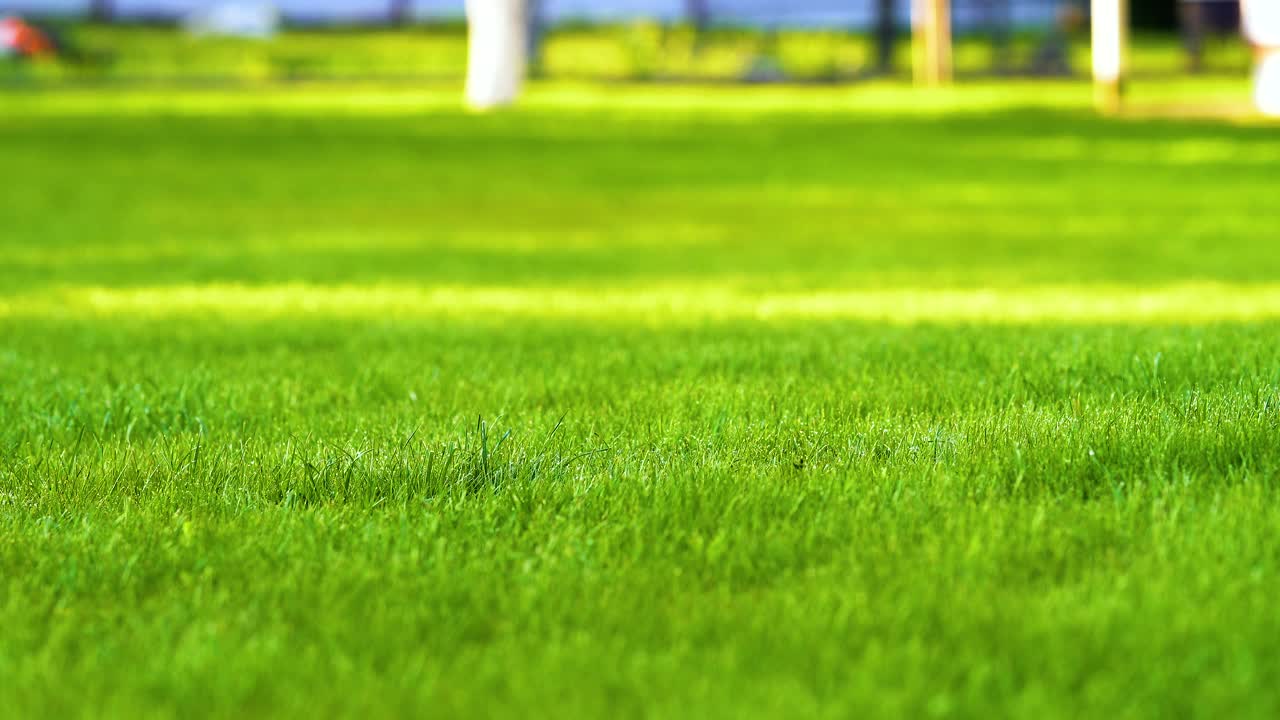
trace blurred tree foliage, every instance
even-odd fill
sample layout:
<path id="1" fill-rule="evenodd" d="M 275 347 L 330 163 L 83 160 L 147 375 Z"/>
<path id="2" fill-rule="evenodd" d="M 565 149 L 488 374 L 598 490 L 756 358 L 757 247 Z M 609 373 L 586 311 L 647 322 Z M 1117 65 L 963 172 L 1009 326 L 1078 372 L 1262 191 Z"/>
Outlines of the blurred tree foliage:
<path id="1" fill-rule="evenodd" d="M 1177 27 L 1177 11 L 1176 7 L 1178 0 L 1131 0 L 1131 16 L 1135 27 L 1145 29 L 1170 30 Z"/>

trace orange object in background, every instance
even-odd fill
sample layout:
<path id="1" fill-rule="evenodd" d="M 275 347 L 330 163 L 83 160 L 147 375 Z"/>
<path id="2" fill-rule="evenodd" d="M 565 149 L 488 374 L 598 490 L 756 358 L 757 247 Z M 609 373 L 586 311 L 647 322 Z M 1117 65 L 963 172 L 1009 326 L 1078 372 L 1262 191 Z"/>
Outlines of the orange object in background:
<path id="1" fill-rule="evenodd" d="M 0 18 L 0 50 L 7 54 L 15 54 L 21 57 L 31 58 L 57 55 L 57 47 L 50 37 L 38 28 L 31 25 L 17 18 Z"/>

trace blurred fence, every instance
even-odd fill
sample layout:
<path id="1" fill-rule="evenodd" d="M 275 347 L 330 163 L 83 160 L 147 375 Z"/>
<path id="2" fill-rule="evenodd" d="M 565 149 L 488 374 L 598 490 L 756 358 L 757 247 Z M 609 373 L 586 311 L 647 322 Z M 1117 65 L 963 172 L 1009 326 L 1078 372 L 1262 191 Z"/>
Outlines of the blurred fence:
<path id="1" fill-rule="evenodd" d="M 678 22 L 702 13 L 714 24 L 756 27 L 815 27 L 857 29 L 869 29 L 879 18 L 878 0 L 540 0 L 540 13 L 549 23 L 584 22 L 611 22 L 639 19 Z M 457 19 L 463 16 L 463 0 L 276 0 L 273 4 L 289 22 L 299 24 L 377 24 L 409 19 L 427 20 Z M 0 11 L 69 16 L 95 15 L 125 20 L 174 20 L 211 4 L 208 0 L 0 0 Z M 958 29 L 977 29 L 995 22 L 1016 26 L 1041 26 L 1050 22 L 1061 0 L 956 0 L 953 18 Z M 910 0 L 896 0 L 893 11 L 900 25 L 908 22 Z"/>
<path id="2" fill-rule="evenodd" d="M 284 81 L 315 79 L 460 79 L 467 69 L 462 0 L 272 0 L 290 29 L 267 43 L 228 38 L 192 39 L 165 26 L 220 0 L 0 0 L 0 12 L 48 17 L 91 63 L 0 63 L 0 80 L 74 79 Z M 537 4 L 541 38 L 533 59 L 537 72 L 548 77 L 612 80 L 785 81 L 836 81 L 908 71 L 912 62 L 906 32 L 911 0 L 529 0 Z M 1086 72 L 1089 66 L 1087 28 L 1070 32 L 1055 21 L 1064 3 L 1084 0 L 953 0 L 956 40 L 954 62 L 958 75 L 1009 74 L 1057 75 Z M 1132 56 L 1136 76 L 1181 75 L 1188 69 L 1187 54 L 1173 35 L 1135 38 Z M 1250 65 L 1249 48 L 1235 38 L 1223 34 L 1205 43 L 1203 68 L 1240 73 Z M 89 16 L 118 22 L 85 24 L 74 21 Z M 412 31 L 384 32 L 388 25 L 412 25 Z M 342 26 L 343 32 L 330 32 L 323 26 Z M 161 21 L 159 27 L 136 21 Z"/>

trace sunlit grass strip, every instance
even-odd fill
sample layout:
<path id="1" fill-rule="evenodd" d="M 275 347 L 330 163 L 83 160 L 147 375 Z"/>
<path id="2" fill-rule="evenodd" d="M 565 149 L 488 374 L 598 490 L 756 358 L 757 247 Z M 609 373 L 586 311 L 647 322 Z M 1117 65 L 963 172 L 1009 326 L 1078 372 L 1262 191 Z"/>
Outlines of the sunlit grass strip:
<path id="1" fill-rule="evenodd" d="M 500 315 L 555 318 L 682 320 L 836 318 L 907 324 L 915 323 L 1160 322 L 1199 323 L 1280 319 L 1280 285 L 1237 285 L 1204 283 L 1142 288 L 1103 286 L 1070 286 L 980 289 L 935 289 L 915 288 L 760 293 L 709 286 L 660 286 L 624 289 L 505 287 L 324 286 L 296 284 L 259 286 L 239 285 L 189 285 L 130 288 L 69 288 L 0 300 L 0 317 L 109 316 L 163 317 L 209 315 L 243 318 L 294 316 L 473 316 Z"/>
<path id="2" fill-rule="evenodd" d="M 925 92 L 896 82 L 867 82 L 840 88 L 780 85 L 775 87 L 675 83 L 655 85 L 606 85 L 566 81 L 535 83 L 523 99 L 519 108 L 545 113 L 609 110 L 644 114 L 689 111 L 719 115 L 868 113 L 925 116 L 960 113 L 987 113 L 1013 109 L 1088 110 L 1090 99 L 1088 83 L 1081 81 L 1009 83 L 971 82 L 959 87 Z M 252 83 L 219 87 L 158 85 L 56 88 L 37 93 L 18 93 L 0 97 L 0 108 L 6 116 L 67 117 L 178 115 L 211 116 L 276 115 L 354 115 L 378 117 L 401 117 L 461 110 L 461 86 L 455 82 L 421 83 Z M 1141 116 L 1229 115 L 1238 120 L 1259 121 L 1248 112 L 1248 85 L 1244 79 L 1189 79 L 1147 83 L 1135 91 L 1135 113 Z"/>

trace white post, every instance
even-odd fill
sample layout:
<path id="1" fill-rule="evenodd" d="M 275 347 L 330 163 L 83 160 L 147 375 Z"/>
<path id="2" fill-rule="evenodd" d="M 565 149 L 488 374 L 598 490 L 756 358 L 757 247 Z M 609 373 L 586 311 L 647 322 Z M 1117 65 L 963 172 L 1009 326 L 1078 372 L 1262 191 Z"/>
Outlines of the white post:
<path id="1" fill-rule="evenodd" d="M 466 84 L 466 102 L 473 109 L 484 110 L 510 104 L 516 99 L 526 72 L 526 2 L 522 0 L 466 0 L 466 11 L 468 23 L 468 64 Z"/>
<path id="2" fill-rule="evenodd" d="M 1093 73 L 1095 89 L 1095 101 L 1099 109 L 1105 112 L 1115 112 L 1120 109 L 1127 67 L 1128 17 L 1128 0 L 1092 0 L 1091 17 L 1091 42 Z"/>
<path id="3" fill-rule="evenodd" d="M 1244 31 L 1255 48 L 1256 64 L 1254 79 L 1254 99 L 1257 109 L 1266 116 L 1280 117 L 1280 3 L 1275 0 L 1246 0 L 1242 3 Z"/>

